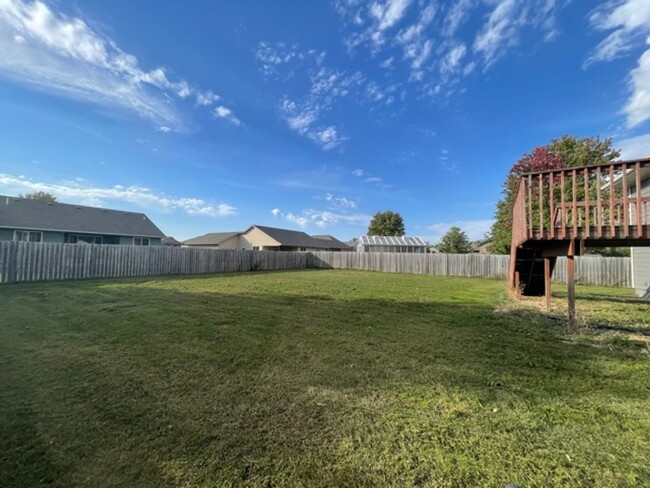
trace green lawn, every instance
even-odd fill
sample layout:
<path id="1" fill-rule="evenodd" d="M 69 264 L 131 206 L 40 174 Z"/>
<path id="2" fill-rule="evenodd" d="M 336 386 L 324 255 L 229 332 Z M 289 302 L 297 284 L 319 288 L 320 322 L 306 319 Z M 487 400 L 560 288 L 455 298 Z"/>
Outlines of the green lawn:
<path id="1" fill-rule="evenodd" d="M 650 487 L 650 356 L 645 334 L 650 330 L 650 306 L 632 298 L 631 291 L 578 287 L 578 313 L 595 331 L 575 337 L 563 335 L 563 289 L 557 288 L 556 308 L 548 315 L 535 300 L 512 302 L 502 281 L 359 272 L 314 270 L 191 277 L 12 285 L 0 286 L 0 487 L 75 486 L 365 486 L 502 487 L 511 480 L 523 487 Z"/>

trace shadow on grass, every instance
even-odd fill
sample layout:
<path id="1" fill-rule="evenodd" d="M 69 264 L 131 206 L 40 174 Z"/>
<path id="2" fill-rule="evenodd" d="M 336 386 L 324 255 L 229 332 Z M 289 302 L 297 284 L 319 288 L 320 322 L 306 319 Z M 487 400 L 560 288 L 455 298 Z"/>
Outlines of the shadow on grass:
<path id="1" fill-rule="evenodd" d="M 423 302 L 321 295 L 286 295 L 279 291 L 227 292 L 172 291 L 163 286 L 106 286 L 106 282 L 88 282 L 73 286 L 25 287 L 27 294 L 13 290 L 13 305 L 0 331 L 3 377 L 2 394 L 15 405 L 1 417 L 3 486 L 47 485 L 56 472 L 58 485 L 76 485 L 99 478 L 109 484 L 212 484 L 229 480 L 265 482 L 285 471 L 299 474 L 304 484 L 324 484 L 321 463 L 338 462 L 335 449 L 353 429 L 370 429 L 387 416 L 400 418 L 413 409 L 422 423 L 431 416 L 437 397 L 448 399 L 447 409 L 455 409 L 452 399 L 483 411 L 492 405 L 529 405 L 530 415 L 544 417 L 549 404 L 571 405 L 571 411 L 612 398 L 635 403 L 648 400 L 649 391 L 639 387 L 641 377 L 606 380 L 600 362 L 620 359 L 620 351 L 564 342 L 557 323 L 534 311 L 495 312 L 492 302 L 461 303 L 440 298 Z M 377 480 L 355 471 L 357 485 L 371 484 Z M 460 447 L 451 443 L 447 452 L 452 458 Z M 33 473 L 43 473 L 40 483 L 34 483 Z M 359 415 L 364 424 L 352 423 Z"/>

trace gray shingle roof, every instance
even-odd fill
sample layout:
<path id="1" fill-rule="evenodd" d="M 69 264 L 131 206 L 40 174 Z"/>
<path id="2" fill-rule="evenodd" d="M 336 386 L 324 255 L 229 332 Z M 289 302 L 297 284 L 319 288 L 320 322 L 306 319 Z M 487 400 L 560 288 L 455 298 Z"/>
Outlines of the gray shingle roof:
<path id="1" fill-rule="evenodd" d="M 29 229 L 45 231 L 54 231 L 93 234 L 163 238 L 165 236 L 155 224 L 143 213 L 131 212 L 60 203 L 50 203 L 42 201 L 0 195 L 0 227 L 18 229 Z"/>
<path id="2" fill-rule="evenodd" d="M 346 250 L 350 249 L 349 245 L 341 241 L 330 235 L 313 235 L 312 238 L 325 241 L 328 243 L 328 248 L 332 249 L 334 248 Z"/>
<path id="3" fill-rule="evenodd" d="M 209 233 L 199 236 L 183 241 L 183 245 L 198 246 L 215 246 L 219 245 L 225 241 L 230 238 L 241 234 L 241 232 L 222 232 L 218 233 Z"/>
<path id="4" fill-rule="evenodd" d="M 327 249 L 332 247 L 327 241 L 316 239 L 303 232 L 257 225 L 253 225 L 257 228 L 281 244 L 281 246 L 314 248 Z"/>
<path id="5" fill-rule="evenodd" d="M 426 247 L 427 245 L 425 241 L 419 237 L 403 236 L 361 236 L 359 240 L 359 244 L 366 245 L 395 246 L 421 246 Z"/>

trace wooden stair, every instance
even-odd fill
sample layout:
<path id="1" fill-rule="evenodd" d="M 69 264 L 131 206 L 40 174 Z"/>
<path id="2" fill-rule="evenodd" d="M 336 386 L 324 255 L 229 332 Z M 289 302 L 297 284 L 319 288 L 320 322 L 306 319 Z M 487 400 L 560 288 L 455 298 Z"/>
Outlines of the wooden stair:
<path id="1" fill-rule="evenodd" d="M 540 248 L 522 246 L 516 250 L 515 265 L 515 271 L 519 280 L 518 284 L 520 291 L 523 296 L 546 296 L 545 267 L 544 259 Z M 550 261 L 550 272 L 552 273 L 557 259 L 553 257 Z"/>

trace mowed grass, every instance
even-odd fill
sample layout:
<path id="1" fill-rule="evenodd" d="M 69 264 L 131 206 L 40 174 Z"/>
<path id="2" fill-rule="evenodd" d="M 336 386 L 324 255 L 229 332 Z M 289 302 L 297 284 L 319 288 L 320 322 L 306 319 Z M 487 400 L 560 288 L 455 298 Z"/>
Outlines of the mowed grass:
<path id="1" fill-rule="evenodd" d="M 523 487 L 650 487 L 650 362 L 647 343 L 611 332 L 618 329 L 642 336 L 650 327 L 649 304 L 633 299 L 630 291 L 578 287 L 579 313 L 588 324 L 607 325 L 607 334 L 564 335 L 562 317 L 563 290 L 558 288 L 555 310 L 549 315 L 539 309 L 539 299 L 513 303 L 501 281 L 342 271 L 311 271 L 0 286 L 0 486 L 205 486 L 375 486 L 502 487 L 511 480 Z"/>

